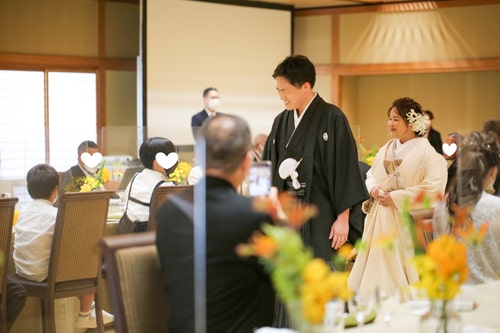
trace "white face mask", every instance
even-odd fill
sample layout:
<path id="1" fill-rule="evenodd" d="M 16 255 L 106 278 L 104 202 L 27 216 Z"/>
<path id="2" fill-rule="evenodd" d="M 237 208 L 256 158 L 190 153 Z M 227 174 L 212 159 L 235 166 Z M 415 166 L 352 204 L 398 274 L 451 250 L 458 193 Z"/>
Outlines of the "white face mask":
<path id="1" fill-rule="evenodd" d="M 218 105 L 219 107 L 220 102 L 219 98 L 213 98 L 208 101 L 208 108 L 211 110 L 217 110 Z"/>

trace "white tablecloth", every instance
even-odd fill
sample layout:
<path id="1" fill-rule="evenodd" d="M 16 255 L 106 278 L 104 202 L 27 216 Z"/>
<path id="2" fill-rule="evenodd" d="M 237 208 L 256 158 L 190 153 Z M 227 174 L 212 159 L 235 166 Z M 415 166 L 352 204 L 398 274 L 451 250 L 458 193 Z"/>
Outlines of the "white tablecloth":
<path id="1" fill-rule="evenodd" d="M 472 286 L 465 286 L 463 289 L 463 300 L 472 301 L 476 302 L 477 306 L 474 310 L 468 311 L 460 311 L 463 328 L 462 333 L 500 333 L 500 282 Z M 403 333 L 421 333 L 419 330 L 420 316 L 415 310 L 414 303 L 402 303 L 394 315 L 388 328 L 379 315 L 374 323 L 368 324 L 361 328 L 351 328 L 343 330 L 346 333 L 390 333 L 394 332 Z M 278 329 L 260 328 L 256 333 L 284 333 L 290 330 Z"/>

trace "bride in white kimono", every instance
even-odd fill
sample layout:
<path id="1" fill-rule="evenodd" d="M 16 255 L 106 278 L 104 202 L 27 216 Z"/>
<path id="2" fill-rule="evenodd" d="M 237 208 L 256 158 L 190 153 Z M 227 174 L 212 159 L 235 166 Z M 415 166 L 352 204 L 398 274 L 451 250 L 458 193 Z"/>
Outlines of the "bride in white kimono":
<path id="1" fill-rule="evenodd" d="M 430 198 L 434 198 L 439 194 L 444 194 L 447 177 L 447 167 L 445 159 L 436 152 L 424 136 L 427 126 L 420 104 L 409 97 L 396 99 L 388 110 L 388 127 L 393 138 L 379 150 L 367 175 L 366 185 L 371 197 L 364 205 L 364 209 L 367 213 L 362 240 L 367 245 L 367 249 L 359 252 L 351 272 L 348 283 L 352 290 L 362 292 L 373 292 L 377 289 L 390 293 L 397 289 L 403 288 L 418 280 L 418 274 L 409 260 L 413 254 L 413 242 L 402 218 L 401 211 L 406 200 L 412 201 L 414 197 L 423 192 Z M 392 239 L 393 246 L 380 246 L 384 239 Z"/>

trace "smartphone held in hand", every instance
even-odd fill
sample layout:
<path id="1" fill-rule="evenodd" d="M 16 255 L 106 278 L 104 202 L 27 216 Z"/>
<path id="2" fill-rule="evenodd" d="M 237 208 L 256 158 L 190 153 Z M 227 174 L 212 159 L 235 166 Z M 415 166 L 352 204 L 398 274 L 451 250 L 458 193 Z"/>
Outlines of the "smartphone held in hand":
<path id="1" fill-rule="evenodd" d="M 254 162 L 249 171 L 248 180 L 248 192 L 250 197 L 267 196 L 269 193 L 271 186 L 271 161 L 263 161 L 261 162 Z"/>

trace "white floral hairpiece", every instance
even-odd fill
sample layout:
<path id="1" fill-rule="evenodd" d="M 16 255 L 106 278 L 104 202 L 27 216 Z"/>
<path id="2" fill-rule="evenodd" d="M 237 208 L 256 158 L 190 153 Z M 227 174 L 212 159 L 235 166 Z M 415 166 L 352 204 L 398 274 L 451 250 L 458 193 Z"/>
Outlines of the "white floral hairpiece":
<path id="1" fill-rule="evenodd" d="M 408 122 L 412 125 L 413 131 L 418 133 L 423 136 L 426 132 L 429 124 L 429 122 L 422 114 L 416 113 L 414 109 L 409 109 L 411 110 L 407 113 L 407 118 Z"/>

